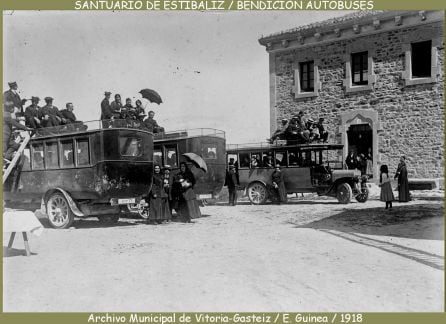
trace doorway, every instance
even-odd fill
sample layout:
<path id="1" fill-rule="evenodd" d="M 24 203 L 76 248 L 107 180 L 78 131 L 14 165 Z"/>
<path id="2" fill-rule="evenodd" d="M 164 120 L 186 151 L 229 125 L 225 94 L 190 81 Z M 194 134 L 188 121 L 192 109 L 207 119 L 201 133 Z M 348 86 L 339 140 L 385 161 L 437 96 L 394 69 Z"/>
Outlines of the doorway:
<path id="1" fill-rule="evenodd" d="M 348 146 L 348 152 L 353 151 L 356 156 L 362 154 L 367 157 L 368 151 L 373 152 L 373 134 L 371 126 L 368 124 L 358 124 L 350 126 L 347 132 Z"/>

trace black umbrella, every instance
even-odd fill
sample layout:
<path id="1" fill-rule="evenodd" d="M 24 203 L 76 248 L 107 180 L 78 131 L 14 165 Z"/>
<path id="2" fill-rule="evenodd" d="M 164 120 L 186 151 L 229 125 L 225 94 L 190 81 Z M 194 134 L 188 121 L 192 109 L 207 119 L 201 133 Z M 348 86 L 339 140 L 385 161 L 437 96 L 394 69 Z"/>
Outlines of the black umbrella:
<path id="1" fill-rule="evenodd" d="M 194 153 L 185 153 L 181 155 L 185 157 L 187 157 L 186 158 L 194 164 L 195 164 L 196 167 L 201 169 L 205 172 L 207 172 L 207 166 L 204 160 L 198 155 Z"/>
<path id="2" fill-rule="evenodd" d="M 158 105 L 163 102 L 160 96 L 155 90 L 149 89 L 142 89 L 142 90 L 138 92 L 142 95 L 142 97 L 148 100 L 153 103 L 154 102 L 158 104 Z"/>

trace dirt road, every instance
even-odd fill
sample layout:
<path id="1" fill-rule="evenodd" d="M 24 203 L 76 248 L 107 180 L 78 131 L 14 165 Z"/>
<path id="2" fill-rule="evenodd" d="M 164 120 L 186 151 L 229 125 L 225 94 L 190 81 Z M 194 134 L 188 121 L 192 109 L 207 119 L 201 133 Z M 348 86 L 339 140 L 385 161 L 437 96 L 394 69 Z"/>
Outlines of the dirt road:
<path id="1" fill-rule="evenodd" d="M 4 311 L 56 311 L 320 311 L 443 311 L 444 291 L 443 202 L 418 200 L 407 204 L 396 204 L 393 211 L 384 211 L 381 201 L 340 205 L 331 200 L 309 201 L 296 201 L 281 206 L 267 205 L 209 206 L 202 209 L 203 217 L 192 224 L 174 223 L 159 225 L 147 225 L 136 219 L 123 219 L 116 226 L 103 227 L 94 219 L 75 222 L 75 228 L 64 230 L 46 229 L 40 237 L 30 236 L 31 249 L 35 254 L 30 257 L 22 256 L 23 241 L 17 240 L 12 251 L 4 259 Z M 8 237 L 4 237 L 3 245 L 6 246 Z"/>

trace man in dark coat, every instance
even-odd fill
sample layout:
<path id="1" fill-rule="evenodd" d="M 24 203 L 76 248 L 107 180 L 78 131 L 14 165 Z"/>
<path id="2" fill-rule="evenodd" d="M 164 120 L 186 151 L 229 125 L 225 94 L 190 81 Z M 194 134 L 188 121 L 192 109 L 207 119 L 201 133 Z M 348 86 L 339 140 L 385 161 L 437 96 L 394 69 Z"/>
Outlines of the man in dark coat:
<path id="1" fill-rule="evenodd" d="M 228 187 L 229 197 L 229 205 L 234 207 L 237 203 L 237 188 L 240 184 L 239 182 L 239 178 L 234 165 L 229 165 L 228 169 L 226 172 L 226 176 L 225 183 L 224 185 Z"/>
<path id="2" fill-rule="evenodd" d="M 66 104 L 66 109 L 60 111 L 61 115 L 62 115 L 66 122 L 64 123 L 68 124 L 72 124 L 77 122 L 77 120 L 75 114 L 73 113 L 74 107 L 73 103 L 70 102 Z"/>
<path id="3" fill-rule="evenodd" d="M 31 98 L 32 104 L 26 108 L 25 113 L 25 122 L 26 126 L 27 126 L 34 129 L 40 128 L 42 127 L 41 122 L 39 118 L 40 114 L 40 108 L 38 105 L 40 98 L 38 97 L 34 97 L 34 96 Z"/>
<path id="4" fill-rule="evenodd" d="M 324 118 L 320 117 L 322 118 L 319 118 L 319 123 L 318 121 L 317 126 L 319 130 L 320 138 L 323 142 L 327 142 L 328 138 L 328 131 L 326 131 L 325 127 L 323 123 L 324 123 Z"/>
<path id="5" fill-rule="evenodd" d="M 49 127 L 58 126 L 65 122 L 65 120 L 56 106 L 53 106 L 53 98 L 51 97 L 45 97 L 46 106 L 42 107 L 40 111 L 40 117 L 42 121 L 42 126 L 45 127 Z"/>
<path id="6" fill-rule="evenodd" d="M 400 158 L 400 162 L 397 169 L 394 179 L 398 179 L 398 196 L 399 202 L 407 202 L 411 200 L 410 196 L 408 180 L 408 175 L 407 168 L 404 155 Z"/>
<path id="7" fill-rule="evenodd" d="M 13 82 L 9 82 L 8 84 L 10 88 L 9 90 L 5 91 L 3 96 L 4 104 L 8 101 L 13 103 L 13 106 L 19 109 L 21 114 L 23 115 L 23 105 L 25 104 L 26 100 L 27 99 L 21 99 L 19 94 L 18 93 L 18 86 L 16 82 L 15 81 Z"/>
<path id="8" fill-rule="evenodd" d="M 287 193 L 285 185 L 285 182 L 283 174 L 280 169 L 280 165 L 277 164 L 274 171 L 271 176 L 272 186 L 272 198 L 273 202 L 279 204 L 283 202 L 287 202 Z"/>
<path id="9" fill-rule="evenodd" d="M 148 116 L 149 117 L 145 120 L 144 121 L 144 125 L 147 130 L 154 133 L 160 133 L 164 132 L 164 128 L 159 126 L 154 118 L 155 114 L 153 111 L 149 111 Z"/>
<path id="10" fill-rule="evenodd" d="M 345 161 L 346 164 L 348 169 L 351 170 L 353 170 L 357 168 L 357 158 L 354 154 L 353 151 L 350 151 Z"/>
<path id="11" fill-rule="evenodd" d="M 13 105 L 15 104 L 11 101 L 5 101 L 4 105 L 3 126 L 3 158 L 11 158 L 10 154 L 6 154 L 11 151 L 11 144 L 13 144 L 12 137 L 13 131 L 17 129 L 24 130 L 30 130 L 30 129 L 18 122 L 15 117 L 15 110 L 18 111 L 18 108 Z M 15 144 L 14 147 L 14 151 L 19 148 Z"/>
<path id="12" fill-rule="evenodd" d="M 101 120 L 108 120 L 112 119 L 113 115 L 112 108 L 111 110 L 110 100 L 111 92 L 107 91 L 104 93 L 105 97 L 101 103 Z"/>

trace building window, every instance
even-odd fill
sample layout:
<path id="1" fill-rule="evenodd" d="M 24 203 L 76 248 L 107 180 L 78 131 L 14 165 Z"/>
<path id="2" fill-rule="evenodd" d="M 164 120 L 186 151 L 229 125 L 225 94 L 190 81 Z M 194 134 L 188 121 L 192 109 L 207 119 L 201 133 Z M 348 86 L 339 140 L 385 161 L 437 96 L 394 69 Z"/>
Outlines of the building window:
<path id="1" fill-rule="evenodd" d="M 300 88 L 302 92 L 313 92 L 314 90 L 314 61 L 306 61 L 308 62 L 304 62 L 300 63 Z"/>
<path id="2" fill-rule="evenodd" d="M 292 87 L 292 91 L 296 99 L 313 97 L 318 96 L 319 91 L 321 88 L 321 84 L 319 81 L 318 64 L 319 64 L 317 60 L 303 60 L 300 62 L 293 63 L 294 77 L 294 84 Z"/>
<path id="3" fill-rule="evenodd" d="M 431 60 L 432 40 L 417 42 L 411 44 L 411 54 L 412 78 L 420 78 L 431 77 Z"/>
<path id="4" fill-rule="evenodd" d="M 426 39 L 414 42 L 413 39 L 408 39 L 402 44 L 402 48 L 405 58 L 405 69 L 402 73 L 402 78 L 405 82 L 405 86 L 409 86 L 421 84 L 433 83 L 438 82 L 438 76 L 440 71 L 437 48 L 443 46 L 443 41 L 442 37 L 438 37 L 427 40 Z"/>
<path id="5" fill-rule="evenodd" d="M 352 84 L 355 85 L 367 85 L 368 83 L 368 52 L 361 52 L 359 53 L 355 53 L 351 55 L 351 64 Z"/>

